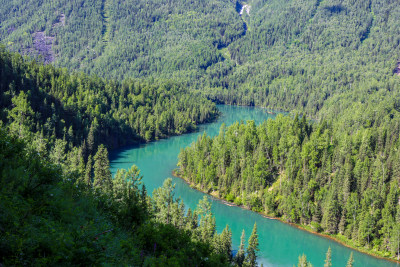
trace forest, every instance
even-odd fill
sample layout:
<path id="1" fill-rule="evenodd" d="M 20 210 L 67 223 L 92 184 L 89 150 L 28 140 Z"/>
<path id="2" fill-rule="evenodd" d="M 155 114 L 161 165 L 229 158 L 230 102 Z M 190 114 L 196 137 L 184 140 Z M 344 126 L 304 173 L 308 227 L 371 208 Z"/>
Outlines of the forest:
<path id="1" fill-rule="evenodd" d="M 89 76 L 82 73 L 70 74 L 67 70 L 56 68 L 51 65 L 42 65 L 26 59 L 17 54 L 7 52 L 4 47 L 0 47 L 0 68 L 1 72 L 0 89 L 1 96 L 0 109 L 0 120 L 9 127 L 11 133 L 15 133 L 21 138 L 29 137 L 44 157 L 48 150 L 57 159 L 56 163 L 61 163 L 66 158 L 70 159 L 82 153 L 85 162 L 90 154 L 94 156 L 99 144 L 104 144 L 110 149 L 129 144 L 150 141 L 195 130 L 197 124 L 211 121 L 218 116 L 218 112 L 214 104 L 199 96 L 189 93 L 179 83 L 168 81 L 151 82 L 135 80 L 126 80 L 122 82 L 104 80 L 96 76 Z M 75 156 L 69 157 L 66 152 L 72 152 Z"/>
<path id="2" fill-rule="evenodd" d="M 6 266 L 33 265 L 113 265 L 159 266 L 256 266 L 258 241 L 256 224 L 247 242 L 243 239 L 240 249 L 233 253 L 229 225 L 218 235 L 210 203 L 206 197 L 200 201 L 196 210 L 186 209 L 180 198 L 174 196 L 174 185 L 170 178 L 150 196 L 141 180 L 140 170 L 134 165 L 128 170 L 120 169 L 113 178 L 110 171 L 107 145 L 112 148 L 122 144 L 117 140 L 130 138 L 137 143 L 194 130 L 196 123 L 208 121 L 218 115 L 214 105 L 209 101 L 187 93 L 176 96 L 182 90 L 179 85 L 170 82 L 149 84 L 136 81 L 126 81 L 121 84 L 82 74 L 70 74 L 65 70 L 43 65 L 6 51 L 2 48 L 0 56 L 2 121 L 0 127 L 0 262 Z M 153 128 L 150 136 L 146 129 L 146 125 Z"/>
<path id="3" fill-rule="evenodd" d="M 130 1 L 118 0 L 42 0 L 0 0 L 0 176 L 0 263 L 8 265 L 50 265 L 82 262 L 88 265 L 153 265 L 252 266 L 256 265 L 257 245 L 256 225 L 245 249 L 245 239 L 237 252 L 233 252 L 229 227 L 217 235 L 208 201 L 201 201 L 196 211 L 185 212 L 184 204 L 173 195 L 173 185 L 169 179 L 149 197 L 140 181 L 140 171 L 134 166 L 128 170 L 120 170 L 113 180 L 108 168 L 108 151 L 123 146 L 153 141 L 197 130 L 198 124 L 214 121 L 219 115 L 215 103 L 264 107 L 288 112 L 258 126 L 252 121 L 222 127 L 218 136 L 211 138 L 206 133 L 179 154 L 178 174 L 197 188 L 236 204 L 334 237 L 353 247 L 394 259 L 400 259 L 400 76 L 400 0 L 285 0 L 250 0 L 246 2 L 229 0 Z M 311 265 L 303 254 L 299 259 L 299 266 Z M 249 6 L 249 13 L 238 14 L 244 3 Z"/>
<path id="4" fill-rule="evenodd" d="M 210 204 L 206 198 L 200 202 L 196 210 L 185 213 L 185 207 L 179 199 L 174 197 L 174 188 L 170 179 L 165 181 L 164 185 L 155 191 L 152 198 L 148 196 L 145 187 L 140 181 L 140 172 L 135 165 L 128 170 L 119 170 L 113 180 L 109 170 L 106 149 L 101 145 L 95 156 L 94 177 L 90 180 L 76 172 L 65 175 L 60 166 L 43 158 L 24 141 L 7 133 L 4 128 L 0 128 L 0 166 L 2 170 L 0 177 L 1 191 L 0 200 L 0 261 L 7 266 L 36 265 L 89 265 L 180 266 L 231 266 L 237 262 L 239 267 L 244 263 L 254 267 L 256 250 L 258 245 L 256 229 L 250 237 L 245 256 L 241 257 L 244 252 L 238 252 L 238 256 L 232 258 L 231 233 L 228 226 L 221 234 L 217 234 L 215 228 L 215 220 L 210 211 Z"/>
<path id="5" fill-rule="evenodd" d="M 179 175 L 201 190 L 255 211 L 281 218 L 285 221 L 308 226 L 316 232 L 322 232 L 348 240 L 357 246 L 375 250 L 386 256 L 399 257 L 400 239 L 400 163 L 399 144 L 400 124 L 398 110 L 388 109 L 381 119 L 370 125 L 362 127 L 345 125 L 337 121 L 324 121 L 316 124 L 298 116 L 292 117 L 280 115 L 274 120 L 269 120 L 257 126 L 251 121 L 221 127 L 219 135 L 213 138 L 208 137 L 205 132 L 192 146 L 182 150 L 179 156 Z"/>
<path id="6" fill-rule="evenodd" d="M 354 102 L 363 101 L 364 95 L 380 89 L 394 90 L 393 72 L 397 69 L 400 39 L 399 24 L 400 6 L 398 0 L 372 0 L 364 1 L 342 0 L 307 0 L 303 1 L 253 0 L 246 2 L 251 8 L 249 14 L 240 15 L 238 9 L 244 2 L 229 0 L 163 1 L 159 0 L 145 1 L 97 0 L 88 2 L 83 0 L 71 1 L 60 0 L 54 1 L 10 1 L 2 0 L 0 14 L 0 40 L 10 50 L 33 56 L 42 55 L 46 61 L 49 53 L 42 53 L 36 37 L 38 32 L 43 32 L 47 37 L 44 42 L 51 46 L 50 53 L 54 58 L 54 65 L 98 75 L 108 79 L 140 78 L 169 79 L 183 83 L 189 90 L 197 92 L 216 102 L 231 104 L 264 106 L 269 108 L 297 112 L 318 119 L 331 114 L 338 114 L 345 109 L 331 103 L 343 98 L 352 98 Z"/>

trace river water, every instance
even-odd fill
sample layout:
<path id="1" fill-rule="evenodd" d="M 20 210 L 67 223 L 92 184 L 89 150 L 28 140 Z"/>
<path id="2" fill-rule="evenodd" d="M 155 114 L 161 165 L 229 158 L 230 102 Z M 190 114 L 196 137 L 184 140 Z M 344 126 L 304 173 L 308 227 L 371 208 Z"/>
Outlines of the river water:
<path id="1" fill-rule="evenodd" d="M 326 252 L 330 246 L 332 250 L 332 260 L 333 266 L 345 266 L 352 251 L 355 261 L 354 266 L 372 266 L 376 267 L 391 266 L 400 266 L 395 263 L 375 258 L 350 249 L 328 239 L 314 235 L 278 221 L 265 218 L 256 213 L 236 207 L 226 206 L 221 201 L 208 197 L 212 203 L 212 211 L 216 217 L 217 231 L 221 232 L 227 223 L 232 231 L 233 248 L 235 249 L 239 246 L 242 229 L 245 230 L 247 241 L 255 222 L 257 223 L 260 245 L 259 262 L 267 266 L 292 266 L 297 263 L 299 255 L 304 253 L 314 266 L 323 266 Z M 137 146 L 117 150 L 110 152 L 111 170 L 114 175 L 118 168 L 128 169 L 133 164 L 137 165 L 141 171 L 141 175 L 149 193 L 162 185 L 165 179 L 172 176 L 171 171 L 177 167 L 177 157 L 181 149 L 192 144 L 205 130 L 208 135 L 214 136 L 218 134 L 222 123 L 229 125 L 237 121 L 253 120 L 258 123 L 276 116 L 267 113 L 264 109 L 257 108 L 219 105 L 218 107 L 222 114 L 216 122 L 198 126 L 199 131 Z M 194 209 L 199 200 L 203 198 L 204 194 L 191 188 L 179 178 L 173 178 L 173 182 L 176 184 L 175 197 L 181 197 L 186 206 Z"/>

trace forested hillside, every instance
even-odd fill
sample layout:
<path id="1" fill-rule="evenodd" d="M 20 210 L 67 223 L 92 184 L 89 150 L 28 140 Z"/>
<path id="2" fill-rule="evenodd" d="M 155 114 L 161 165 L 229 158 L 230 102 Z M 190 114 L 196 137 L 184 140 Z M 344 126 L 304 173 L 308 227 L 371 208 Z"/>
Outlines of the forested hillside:
<path id="1" fill-rule="evenodd" d="M 84 74 L 70 74 L 64 69 L 58 69 L 50 65 L 45 66 L 26 60 L 19 55 L 7 52 L 4 48 L 0 48 L 0 90 L 1 95 L 0 110 L 0 118 L 5 124 L 10 125 L 10 129 L 21 138 L 31 134 L 34 141 L 44 144 L 58 142 L 64 147 L 81 146 L 84 154 L 93 154 L 98 144 L 106 144 L 110 149 L 126 144 L 153 140 L 194 130 L 197 123 L 207 122 L 219 115 L 215 105 L 199 96 L 189 93 L 179 83 L 164 81 L 150 83 L 136 80 L 126 80 L 122 82 L 109 81 L 93 76 L 88 76 Z"/>
<path id="2" fill-rule="evenodd" d="M 141 264 L 147 261 L 153 264 L 214 265 L 244 262 L 244 249 L 235 259 L 231 259 L 229 230 L 217 236 L 207 202 L 202 202 L 199 209 L 200 221 L 191 213 L 183 216 L 183 204 L 173 200 L 170 180 L 149 199 L 137 184 L 138 170 L 120 171 L 113 181 L 108 170 L 107 148 L 154 140 L 194 130 L 197 124 L 211 121 L 219 115 L 214 103 L 253 105 L 288 111 L 294 116 L 281 117 L 258 126 L 251 122 L 221 128 L 221 134 L 213 139 L 204 134 L 193 146 L 182 151 L 179 158 L 180 175 L 199 188 L 246 207 L 335 236 L 353 246 L 388 257 L 400 259 L 400 139 L 400 0 L 250 0 L 246 2 L 229 0 L 130 1 L 122 0 L 42 0 L 0 0 L 0 67 L 0 86 L 1 164 L 8 167 L 1 173 L 2 235 L 0 247 L 2 262 L 18 265 L 48 255 L 49 260 L 38 264 L 57 264 L 89 254 L 90 264 L 117 264 L 112 260 L 119 257 L 119 264 Z M 177 238 L 171 246 L 185 248 L 158 254 L 159 243 L 153 240 L 169 240 L 167 234 Z M 86 210 L 87 201 L 91 214 L 71 220 L 78 223 L 68 230 L 69 211 L 76 207 L 80 211 Z M 112 235 L 107 246 L 91 242 L 108 233 Z M 29 55 L 41 64 L 8 51 Z M 55 202 L 43 196 L 57 195 Z M 142 215 L 132 218 L 132 209 Z M 58 236 L 57 227 L 68 236 Z M 31 241 L 27 233 L 39 235 Z M 250 264 L 256 259 L 247 257 L 246 262 Z M 170 215 L 170 205 L 177 212 Z M 167 198 L 168 207 L 162 206 Z"/>
<path id="3" fill-rule="evenodd" d="M 398 110 L 386 106 L 379 120 L 365 126 L 355 125 L 346 125 L 345 120 L 333 121 L 324 121 L 318 124 L 308 122 L 305 118 L 291 118 L 280 115 L 274 120 L 269 120 L 257 127 L 252 121 L 245 123 L 237 123 L 229 127 L 222 127 L 218 136 L 212 139 L 205 134 L 190 147 L 183 150 L 179 156 L 179 175 L 202 190 L 232 202 L 269 215 L 279 217 L 289 222 L 310 226 L 315 231 L 328 233 L 347 240 L 351 244 L 386 256 L 399 257 L 400 239 L 400 150 L 399 145 L 400 123 Z"/>
<path id="4" fill-rule="evenodd" d="M 0 262 L 7 266 L 36 265 L 81 265 L 182 266 L 232 266 L 231 245 L 231 234 L 228 226 L 220 235 L 215 232 L 215 221 L 210 211 L 210 204 L 206 199 L 200 202 L 198 208 L 193 212 L 189 210 L 186 215 L 183 203 L 174 197 L 171 180 L 167 180 L 164 185 L 153 193 L 153 198 L 148 197 L 144 185 L 140 184 L 139 170 L 134 166 L 128 170 L 120 170 L 113 180 L 109 170 L 107 155 L 102 154 L 105 148 L 100 147 L 95 157 L 94 179 L 88 183 L 77 171 L 65 176 L 59 166 L 41 158 L 36 151 L 28 148 L 24 142 L 7 134 L 4 128 L 0 128 L 0 234 Z"/>
<path id="5" fill-rule="evenodd" d="M 380 1 L 374 0 L 362 1 L 310 0 L 300 1 L 256 0 L 248 1 L 249 13 L 238 14 L 244 2 L 227 0 L 185 1 L 123 1 L 119 0 L 73 1 L 15 1 L 1 1 L 2 8 L 0 16 L 0 39 L 9 49 L 27 54 L 44 54 L 46 60 L 54 59 L 56 65 L 79 70 L 109 78 L 156 77 L 171 78 L 187 85 L 194 90 L 198 90 L 213 100 L 234 104 L 258 105 L 288 110 L 294 110 L 319 118 L 332 113 L 339 113 L 344 109 L 325 104 L 349 97 L 356 101 L 362 101 L 365 94 L 382 89 L 393 90 L 392 78 L 399 56 L 400 2 L 389 0 Z"/>
<path id="6" fill-rule="evenodd" d="M 184 92 L 179 85 L 169 82 L 152 84 L 136 81 L 114 82 L 83 74 L 70 74 L 65 70 L 39 64 L 25 59 L 19 55 L 10 53 L 0 49 L 1 104 L 0 145 L 0 262 L 6 266 L 35 265 L 90 265 L 175 266 L 227 266 L 247 264 L 254 267 L 258 246 L 256 225 L 244 252 L 245 243 L 242 244 L 243 251 L 236 256 L 232 253 L 231 232 L 228 226 L 218 235 L 216 231 L 216 224 L 207 198 L 202 199 L 195 210 L 186 209 L 181 200 L 174 195 L 174 186 L 170 178 L 149 197 L 145 185 L 141 184 L 140 170 L 134 166 L 127 170 L 118 170 L 114 178 L 110 172 L 107 146 L 113 147 L 133 141 L 140 142 L 192 130 L 197 122 L 204 122 L 215 117 L 217 113 L 214 105 L 200 97 Z"/>

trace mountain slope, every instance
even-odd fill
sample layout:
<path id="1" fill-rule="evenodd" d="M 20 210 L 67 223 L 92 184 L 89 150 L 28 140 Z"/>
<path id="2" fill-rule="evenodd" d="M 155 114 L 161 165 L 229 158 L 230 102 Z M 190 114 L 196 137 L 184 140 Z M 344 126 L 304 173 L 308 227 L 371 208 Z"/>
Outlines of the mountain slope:
<path id="1" fill-rule="evenodd" d="M 365 93 L 365 84 L 379 83 L 380 88 L 392 88 L 392 78 L 399 56 L 399 1 L 306 0 L 302 1 L 254 0 L 246 3 L 251 7 L 249 13 L 239 14 L 240 8 L 245 3 L 225 0 L 189 1 L 131 1 L 114 0 L 85 2 L 80 0 L 72 2 L 59 0 L 52 4 L 48 1 L 26 4 L 19 1 L 3 1 L 1 10 L 0 39 L 10 49 L 28 54 L 35 54 L 48 48 L 40 49 L 36 43 L 52 44 L 52 51 L 45 53 L 45 60 L 50 61 L 53 57 L 57 65 L 110 78 L 137 77 L 162 77 L 177 80 L 217 101 L 234 104 L 259 105 L 288 110 L 296 110 L 312 116 L 322 117 L 327 115 L 331 106 L 324 110 L 325 100 L 339 97 L 347 99 L 346 92 L 356 92 L 356 99 L 360 100 Z M 35 41 L 38 31 L 39 35 L 39 41 Z"/>

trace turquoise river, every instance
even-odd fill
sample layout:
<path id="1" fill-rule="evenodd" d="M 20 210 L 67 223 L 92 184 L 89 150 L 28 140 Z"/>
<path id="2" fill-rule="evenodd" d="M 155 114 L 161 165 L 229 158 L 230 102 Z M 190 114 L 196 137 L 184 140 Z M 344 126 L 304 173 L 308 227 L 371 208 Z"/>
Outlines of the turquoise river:
<path id="1" fill-rule="evenodd" d="M 375 258 L 371 256 L 357 252 L 329 239 L 312 234 L 275 220 L 268 219 L 254 212 L 235 207 L 225 205 L 219 200 L 209 197 L 212 204 L 212 211 L 216 219 L 218 233 L 228 224 L 233 234 L 233 248 L 235 249 L 239 246 L 241 231 L 244 228 L 247 240 L 255 222 L 257 222 L 260 245 L 259 262 L 266 266 L 292 266 L 297 263 L 299 255 L 304 253 L 314 266 L 323 266 L 326 252 L 330 246 L 332 250 L 332 260 L 333 266 L 345 266 L 351 252 L 353 252 L 355 261 L 354 266 L 372 266 L 376 267 L 387 266 L 399 266 L 398 264 Z M 167 139 L 113 151 L 110 156 L 111 164 L 111 170 L 113 174 L 120 168 L 129 168 L 133 163 L 139 167 L 143 176 L 143 181 L 150 193 L 156 188 L 160 187 L 165 179 L 172 176 L 171 171 L 177 167 L 177 157 L 181 149 L 189 145 L 197 139 L 199 135 L 206 131 L 208 135 L 214 136 L 218 134 L 221 123 L 229 125 L 237 121 L 253 120 L 258 123 L 275 116 L 269 114 L 263 109 L 258 108 L 218 105 L 222 114 L 216 122 L 200 125 L 197 132 L 173 137 Z M 176 185 L 175 196 L 181 198 L 187 207 L 195 208 L 199 200 L 203 198 L 204 194 L 189 187 L 185 182 L 178 178 L 172 178 Z"/>

